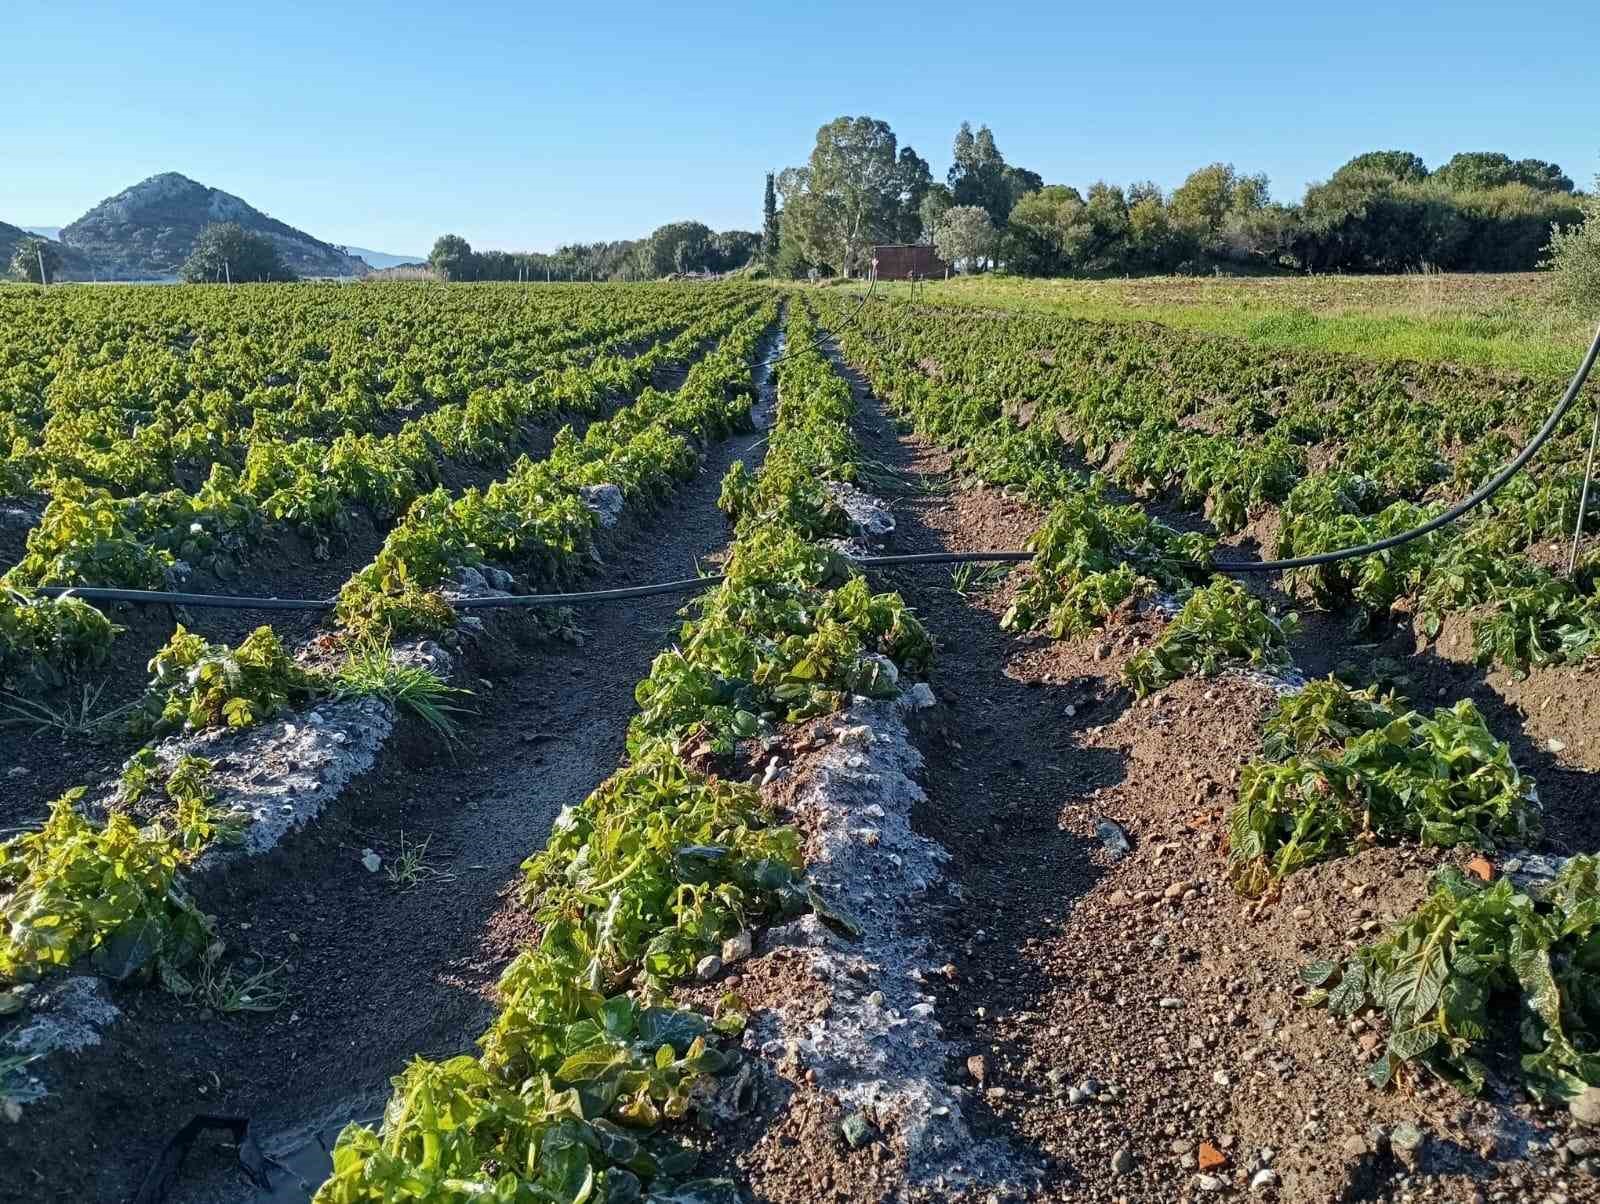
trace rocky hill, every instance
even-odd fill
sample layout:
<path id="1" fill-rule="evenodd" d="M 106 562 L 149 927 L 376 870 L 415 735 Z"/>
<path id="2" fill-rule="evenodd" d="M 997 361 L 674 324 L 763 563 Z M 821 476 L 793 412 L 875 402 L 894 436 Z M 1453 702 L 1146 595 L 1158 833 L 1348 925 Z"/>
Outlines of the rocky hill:
<path id="1" fill-rule="evenodd" d="M 60 263 L 55 278 L 61 280 L 89 280 L 105 274 L 84 251 L 58 243 L 55 247 Z M 7 273 L 14 252 L 18 243 L 35 235 L 28 230 L 0 221 L 0 277 Z"/>
<path id="2" fill-rule="evenodd" d="M 285 263 L 301 276 L 364 276 L 368 267 L 361 259 L 266 215 L 239 198 L 176 173 L 163 173 L 149 178 L 104 201 L 61 230 L 61 243 L 91 257 L 109 277 L 132 280 L 173 278 L 190 253 L 201 230 L 212 222 L 236 222 L 248 231 L 269 238 L 276 245 Z"/>

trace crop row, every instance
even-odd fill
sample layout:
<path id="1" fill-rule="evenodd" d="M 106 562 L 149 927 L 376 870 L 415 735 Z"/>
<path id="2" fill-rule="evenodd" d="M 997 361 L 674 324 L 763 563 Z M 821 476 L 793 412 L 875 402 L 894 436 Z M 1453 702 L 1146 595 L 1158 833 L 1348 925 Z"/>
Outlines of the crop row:
<path id="1" fill-rule="evenodd" d="M 724 582 L 693 606 L 677 647 L 660 655 L 638 691 L 642 710 L 630 730 L 628 763 L 583 803 L 563 812 L 545 850 L 527 861 L 524 894 L 543 926 L 539 943 L 518 956 L 500 982 L 501 1013 L 481 1041 L 481 1055 L 438 1062 L 417 1059 L 399 1079 L 381 1128 L 347 1127 L 334 1149 L 333 1174 L 316 1195 L 320 1204 L 405 1200 L 722 1202 L 740 1198 L 728 1181 L 691 1178 L 696 1156 L 659 1127 L 686 1115 L 741 1055 L 716 1043 L 745 1024 L 741 1000 L 726 995 L 710 1017 L 671 1004 L 669 986 L 751 924 L 805 910 L 809 900 L 795 831 L 774 824 L 754 788 L 725 778 L 738 739 L 768 734 L 785 719 L 829 712 L 855 692 L 893 693 L 894 661 L 911 668 L 928 656 L 928 639 L 896 595 L 872 595 L 861 577 L 819 538 L 842 524 L 824 483 L 854 474 L 850 392 L 813 350 L 785 359 L 779 373 L 779 412 L 762 471 L 730 470 L 723 496 L 738 521 Z M 808 317 L 795 305 L 787 326 L 792 346 L 803 346 L 813 331 Z"/>
<path id="2" fill-rule="evenodd" d="M 250 448 L 242 474 L 219 464 L 195 493 L 174 490 L 123 499 L 78 482 L 62 481 L 28 540 L 24 557 L 0 579 L 11 591 L 0 604 L 0 676 L 15 677 L 29 672 L 48 678 L 61 670 L 97 661 L 109 644 L 110 624 L 79 602 L 52 603 L 16 593 L 38 585 L 88 585 L 156 589 L 168 587 L 177 561 L 229 577 L 237 558 L 277 524 L 289 524 L 319 539 L 346 522 L 353 506 L 365 506 L 382 523 L 418 501 L 442 505 L 437 483 L 447 462 L 502 463 L 527 425 L 565 414 L 594 415 L 616 397 L 630 397 L 662 365 L 685 361 L 742 321 L 754 303 L 727 297 L 725 303 L 675 336 L 634 357 L 599 357 L 587 367 L 552 370 L 537 380 L 498 390 L 481 390 L 464 403 L 444 405 L 389 435 L 341 435 L 334 439 L 267 440 Z"/>
<path id="3" fill-rule="evenodd" d="M 1115 325 L 1031 316 L 978 319 L 947 309 L 905 312 L 869 306 L 845 337 L 852 354 L 871 366 L 879 390 L 912 415 L 922 432 L 961 449 L 966 470 L 1053 505 L 1077 498 L 1100 518 L 1095 557 L 1048 537 L 1040 575 L 1057 579 L 1032 590 L 1018 621 L 1064 631 L 1095 622 L 1144 582 L 1167 589 L 1205 569 L 1204 547 L 1104 503 L 1105 486 L 1202 510 L 1221 536 L 1254 523 L 1275 556 L 1300 556 L 1373 540 L 1417 524 L 1489 478 L 1543 419 L 1560 388 L 1556 382 L 1501 379 L 1438 366 L 1368 363 L 1349 357 L 1269 351 L 1238 341 L 1143 325 Z M 1358 630 L 1406 604 L 1430 637 L 1451 613 L 1470 610 L 1478 659 L 1515 668 L 1584 660 L 1600 642 L 1599 558 L 1589 549 L 1571 579 L 1544 566 L 1540 546 L 1571 536 L 1581 487 L 1585 432 L 1575 420 L 1504 491 L 1462 523 L 1387 552 L 1289 573 L 1285 587 L 1311 603 L 1347 611 Z M 843 324 L 845 304 L 834 298 L 830 317 Z M 1054 526 L 1075 531 L 1078 520 L 1062 518 Z M 1070 459 L 1084 463 L 1084 473 L 1062 467 Z M 1587 530 L 1600 528 L 1591 510 Z"/>
<path id="4" fill-rule="evenodd" d="M 1064 467 L 1069 453 L 1098 464 L 1117 485 L 1205 506 L 1219 531 L 1237 530 L 1251 511 L 1281 503 L 1280 551 L 1294 553 L 1353 543 L 1404 528 L 1434 512 L 1437 502 L 1403 500 L 1425 487 L 1468 489 L 1511 454 L 1513 441 L 1541 418 L 1537 402 L 1496 382 L 1331 361 L 1298 365 L 1305 373 L 1277 379 L 1263 357 L 1216 339 L 1214 347 L 1153 328 L 1114 332 L 1048 324 L 920 321 L 915 333 L 893 315 L 874 314 L 844 339 L 849 352 L 920 431 L 958 449 L 962 468 L 1051 509 L 1029 545 L 1039 554 L 1003 622 L 1065 638 L 1090 630 L 1131 599 L 1175 591 L 1186 598 L 1155 644 L 1131 658 L 1123 672 L 1137 694 L 1228 665 L 1288 669 L 1290 616 L 1280 621 L 1239 585 L 1220 578 L 1202 587 L 1214 539 L 1170 530 L 1137 507 L 1107 502 L 1102 476 Z M 1389 1041 L 1368 1070 L 1375 1086 L 1427 1072 L 1475 1093 L 1485 1085 L 1484 1042 L 1517 1014 L 1524 1084 L 1536 1098 L 1558 1103 L 1600 1083 L 1600 857 L 1575 855 L 1546 880 L 1493 879 L 1492 862 L 1480 857 L 1470 875 L 1446 863 L 1421 908 L 1346 959 L 1305 966 L 1306 1003 L 1346 1017 L 1371 1009 L 1387 1020 Z M 1285 875 L 1377 842 L 1494 852 L 1524 849 L 1538 838 L 1542 818 L 1536 790 L 1469 700 L 1422 712 L 1397 695 L 1326 679 L 1283 695 L 1264 724 L 1260 757 L 1243 767 L 1228 826 L 1228 878 L 1245 897 L 1273 896 Z M 1578 434 L 1568 431 L 1540 470 L 1522 479 L 1464 532 L 1328 573 L 1302 574 L 1290 586 L 1328 605 L 1356 601 L 1363 624 L 1408 593 L 1432 616 L 1451 605 L 1476 606 L 1479 657 L 1517 665 L 1584 656 L 1593 598 L 1512 554 L 1572 523 Z M 1452 462 L 1422 438 L 1421 420 L 1452 430 L 1458 446 Z M 1337 523 L 1309 499 L 1354 489 Z M 1175 364 L 1215 374 L 1199 380 L 1177 378 Z M 1543 653 L 1550 637 L 1567 642 L 1560 658 Z M 1530 616 L 1523 591 L 1542 595 Z M 1513 582 L 1496 595 L 1482 581 Z"/>
<path id="5" fill-rule="evenodd" d="M 404 417 L 522 382 L 669 336 L 720 306 L 722 299 L 702 290 L 650 290 L 625 296 L 612 290 L 434 290 L 411 286 L 354 290 L 308 286 L 279 292 L 241 287 L 225 297 L 184 291 L 70 289 L 0 300 L 0 440 L 9 450 L 6 490 L 51 492 L 56 481 L 70 478 L 126 495 L 199 481 L 216 462 L 239 470 L 256 442 L 364 431 L 388 416 Z"/>

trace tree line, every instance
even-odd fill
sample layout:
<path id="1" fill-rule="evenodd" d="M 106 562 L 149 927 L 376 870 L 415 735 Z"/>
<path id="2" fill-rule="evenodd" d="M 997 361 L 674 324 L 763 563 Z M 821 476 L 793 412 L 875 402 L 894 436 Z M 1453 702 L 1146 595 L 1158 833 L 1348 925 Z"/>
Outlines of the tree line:
<path id="1" fill-rule="evenodd" d="M 464 238 L 450 233 L 436 240 L 427 264 L 445 279 L 454 281 L 577 280 L 626 281 L 657 279 L 675 274 L 724 273 L 743 268 L 757 256 L 763 239 L 759 233 L 735 230 L 716 232 L 699 221 L 677 221 L 660 226 L 645 239 L 565 245 L 550 253 L 532 252 L 475 251 Z"/>
<path id="2" fill-rule="evenodd" d="M 1321 272 L 1395 272 L 1427 267 L 1461 271 L 1531 270 L 1551 243 L 1552 228 L 1581 222 L 1585 200 L 1557 164 L 1495 152 L 1461 152 L 1433 171 L 1411 151 L 1378 151 L 1360 154 L 1308 189 L 1299 204 L 1273 201 L 1266 176 L 1219 162 L 1200 167 L 1170 193 L 1149 180 L 1125 186 L 1099 181 L 1082 191 L 1006 162 L 989 127 L 962 123 L 955 137 L 952 164 L 943 183 L 934 181 L 928 163 L 910 146 L 900 147 L 888 123 L 869 117 L 841 117 L 821 127 L 807 163 L 768 176 L 762 258 L 778 275 L 857 274 L 865 270 L 874 244 L 931 242 L 945 260 L 971 269 L 994 264 L 1029 275 L 1200 272 L 1226 265 Z"/>

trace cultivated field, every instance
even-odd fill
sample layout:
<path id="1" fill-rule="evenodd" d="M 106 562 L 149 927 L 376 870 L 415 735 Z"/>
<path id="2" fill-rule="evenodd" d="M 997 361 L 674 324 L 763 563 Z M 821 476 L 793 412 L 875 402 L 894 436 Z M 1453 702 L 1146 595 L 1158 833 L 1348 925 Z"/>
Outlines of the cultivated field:
<path id="1" fill-rule="evenodd" d="M 1463 522 L 1381 554 L 1264 577 L 1218 567 L 1333 550 L 1412 528 L 1493 475 L 1546 417 L 1584 345 L 1580 328 L 1546 313 L 1535 277 L 1043 283 L 978 279 L 875 294 L 740 285 L 75 288 L 0 291 L 0 437 L 5 438 L 0 774 L 0 1199 L 129 1199 L 170 1137 L 196 1113 L 244 1116 L 280 1170 L 211 1132 L 198 1137 L 169 1200 L 549 1201 L 1600 1199 L 1600 850 L 1595 511 L 1567 573 L 1596 385 L 1526 472 Z M 322 610 L 179 608 L 39 595 L 51 585 L 330 599 Z M 697 589 L 565 607 L 477 606 L 522 595 L 641 586 L 716 572 Z M 859 564 L 867 556 L 1025 549 L 1029 564 Z"/>

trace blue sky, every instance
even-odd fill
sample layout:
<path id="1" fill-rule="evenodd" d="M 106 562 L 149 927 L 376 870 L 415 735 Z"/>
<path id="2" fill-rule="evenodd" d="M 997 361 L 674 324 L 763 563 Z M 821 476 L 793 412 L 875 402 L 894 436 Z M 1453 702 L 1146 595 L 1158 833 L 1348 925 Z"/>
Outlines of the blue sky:
<path id="1" fill-rule="evenodd" d="M 944 174 L 958 122 L 989 123 L 1006 158 L 1061 184 L 1151 178 L 1170 187 L 1196 166 L 1221 158 L 1270 176 L 1275 198 L 1291 199 L 1357 151 L 1398 146 L 1436 165 L 1458 149 L 1494 149 L 1557 161 L 1585 188 L 1600 168 L 1600 6 L 1589 0 L 1292 6 L 1277 0 L 1212 5 L 1156 0 L 1127 4 L 846 3 L 830 0 L 776 6 L 610 3 L 195 3 L 14 0 L 7 21 L 0 221 L 59 225 L 144 176 L 171 169 L 237 194 L 274 216 L 329 240 L 404 253 L 426 252 L 436 234 L 455 230 L 480 247 L 547 249 L 566 240 L 639 236 L 664 221 L 694 217 L 718 228 L 758 226 L 763 172 L 804 160 L 819 124 L 841 114 L 879 116 Z"/>

